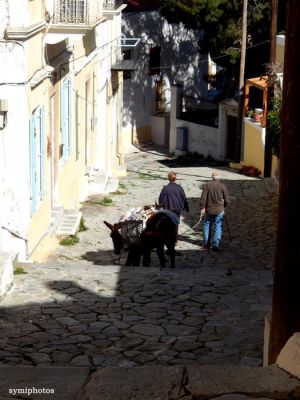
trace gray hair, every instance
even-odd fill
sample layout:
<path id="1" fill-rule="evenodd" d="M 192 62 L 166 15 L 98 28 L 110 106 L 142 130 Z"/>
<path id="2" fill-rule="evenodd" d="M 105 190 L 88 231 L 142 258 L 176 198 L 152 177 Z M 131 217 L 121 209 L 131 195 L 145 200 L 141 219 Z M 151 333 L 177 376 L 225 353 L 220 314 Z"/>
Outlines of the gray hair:
<path id="1" fill-rule="evenodd" d="M 221 176 L 219 171 L 217 170 L 213 170 L 212 173 L 212 179 L 217 180 L 218 178 L 219 180 Z"/>

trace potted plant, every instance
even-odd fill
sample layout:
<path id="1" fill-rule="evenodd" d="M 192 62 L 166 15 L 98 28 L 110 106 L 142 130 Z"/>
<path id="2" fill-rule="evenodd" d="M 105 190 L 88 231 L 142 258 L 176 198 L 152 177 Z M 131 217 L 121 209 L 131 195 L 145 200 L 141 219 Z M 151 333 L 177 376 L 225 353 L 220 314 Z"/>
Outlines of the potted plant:
<path id="1" fill-rule="evenodd" d="M 253 117 L 254 111 L 251 109 L 247 111 L 247 118 L 252 119 Z"/>

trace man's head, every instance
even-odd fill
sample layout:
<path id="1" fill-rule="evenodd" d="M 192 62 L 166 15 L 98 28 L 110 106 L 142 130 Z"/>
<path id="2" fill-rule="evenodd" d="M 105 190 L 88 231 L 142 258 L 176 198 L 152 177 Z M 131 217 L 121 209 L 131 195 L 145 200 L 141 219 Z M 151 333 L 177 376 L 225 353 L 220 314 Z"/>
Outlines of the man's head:
<path id="1" fill-rule="evenodd" d="M 176 179 L 176 173 L 174 172 L 169 172 L 168 175 L 168 179 L 170 182 L 174 182 Z"/>
<path id="2" fill-rule="evenodd" d="M 221 179 L 220 178 L 221 176 L 219 171 L 217 170 L 213 170 L 212 173 L 212 179 L 215 180 Z"/>

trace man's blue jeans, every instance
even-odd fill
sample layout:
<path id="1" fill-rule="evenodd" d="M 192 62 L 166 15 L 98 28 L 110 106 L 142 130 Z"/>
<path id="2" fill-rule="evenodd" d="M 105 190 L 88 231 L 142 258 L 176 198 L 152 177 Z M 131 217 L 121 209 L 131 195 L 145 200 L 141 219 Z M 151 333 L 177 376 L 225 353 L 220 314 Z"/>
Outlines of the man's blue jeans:
<path id="1" fill-rule="evenodd" d="M 222 235 L 222 227 L 224 215 L 224 211 L 222 211 L 222 212 L 216 215 L 205 214 L 204 219 L 203 232 L 205 245 L 206 245 L 210 244 L 213 248 L 217 248 L 219 247 Z M 211 232 L 212 237 L 209 237 Z"/>

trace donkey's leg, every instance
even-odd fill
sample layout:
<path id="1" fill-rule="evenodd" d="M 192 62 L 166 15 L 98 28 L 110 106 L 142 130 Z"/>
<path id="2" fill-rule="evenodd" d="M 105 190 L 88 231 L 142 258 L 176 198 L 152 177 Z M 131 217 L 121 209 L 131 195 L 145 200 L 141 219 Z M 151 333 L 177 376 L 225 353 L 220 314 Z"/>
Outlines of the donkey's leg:
<path id="1" fill-rule="evenodd" d="M 156 250 L 157 254 L 159 258 L 160 264 L 160 269 L 165 268 L 166 260 L 164 253 L 164 245 L 159 245 Z"/>
<path id="2" fill-rule="evenodd" d="M 143 266 L 145 267 L 149 267 L 150 265 L 150 261 L 151 249 L 147 247 L 144 246 L 143 253 Z"/>
<path id="3" fill-rule="evenodd" d="M 129 250 L 128 253 L 127 260 L 126 258 L 125 266 L 132 266 L 133 264 L 133 255 L 131 250 Z"/>
<path id="4" fill-rule="evenodd" d="M 171 268 L 175 268 L 175 244 L 174 242 L 170 243 L 169 243 L 170 242 L 166 243 L 166 247 L 167 247 L 170 258 L 170 266 Z"/>
<path id="5" fill-rule="evenodd" d="M 135 266 L 139 266 L 140 264 L 141 254 L 141 250 L 139 246 L 135 246 L 133 250 L 133 264 L 131 265 Z"/>

